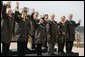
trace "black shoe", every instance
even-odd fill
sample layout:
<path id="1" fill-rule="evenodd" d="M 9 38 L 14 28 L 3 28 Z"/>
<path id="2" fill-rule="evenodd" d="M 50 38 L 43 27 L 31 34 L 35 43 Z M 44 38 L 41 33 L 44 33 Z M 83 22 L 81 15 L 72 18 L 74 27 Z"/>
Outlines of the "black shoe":
<path id="1" fill-rule="evenodd" d="M 68 53 L 72 53 L 69 51 L 65 52 Z"/>
<path id="2" fill-rule="evenodd" d="M 73 54 L 75 53 L 73 52 L 69 52 Z"/>
<path id="3" fill-rule="evenodd" d="M 50 54 L 50 56 L 57 56 L 57 54 L 56 54 L 52 53 L 54 54 Z"/>
<path id="4" fill-rule="evenodd" d="M 65 52 L 61 52 L 61 54 L 65 54 Z"/>
<path id="5" fill-rule="evenodd" d="M 25 49 L 25 52 L 31 52 L 31 50 L 29 49 Z"/>
<path id="6" fill-rule="evenodd" d="M 42 55 L 36 55 L 39 56 L 44 56 Z"/>
<path id="7" fill-rule="evenodd" d="M 75 52 L 67 51 L 69 52 L 65 52 L 68 53 L 73 53 Z"/>
<path id="8" fill-rule="evenodd" d="M 61 55 L 63 53 L 59 52 L 58 51 L 58 55 Z"/>
<path id="9" fill-rule="evenodd" d="M 11 53 L 14 51 L 10 50 L 7 52 Z"/>
<path id="10" fill-rule="evenodd" d="M 7 52 L 3 52 L 2 51 L 1 56 L 12 56 L 12 52 L 14 52 L 10 50 Z"/>
<path id="11" fill-rule="evenodd" d="M 32 49 L 35 49 L 36 48 L 34 44 L 32 44 Z"/>

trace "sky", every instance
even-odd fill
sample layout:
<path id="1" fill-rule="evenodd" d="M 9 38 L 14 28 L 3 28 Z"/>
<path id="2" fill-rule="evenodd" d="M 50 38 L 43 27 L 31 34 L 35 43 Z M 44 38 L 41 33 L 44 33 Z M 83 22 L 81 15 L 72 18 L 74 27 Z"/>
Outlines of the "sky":
<path id="1" fill-rule="evenodd" d="M 84 26 L 84 1 L 19 1 L 20 7 L 20 8 L 27 7 L 31 9 L 33 9 L 33 8 L 41 14 L 53 14 L 54 12 L 55 16 L 55 20 L 59 22 L 60 20 L 61 15 L 62 16 L 66 16 L 66 20 L 67 18 L 69 13 L 72 13 L 73 15 L 73 20 L 77 22 L 75 23 L 79 22 L 77 21 L 81 19 L 81 23 L 80 26 Z M 13 9 L 15 9 L 16 5 L 16 1 L 11 1 L 12 10 Z M 6 3 L 4 0 L 3 3 Z M 30 10 L 30 12 L 31 12 L 31 11 Z"/>

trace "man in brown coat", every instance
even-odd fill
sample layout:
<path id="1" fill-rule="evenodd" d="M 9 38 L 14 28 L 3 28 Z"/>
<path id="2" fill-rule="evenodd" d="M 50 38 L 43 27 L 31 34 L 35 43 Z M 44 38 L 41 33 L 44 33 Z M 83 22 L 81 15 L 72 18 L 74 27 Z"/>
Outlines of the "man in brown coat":
<path id="1" fill-rule="evenodd" d="M 67 22 L 67 32 L 68 30 L 67 34 L 68 34 L 66 41 L 66 51 L 67 53 L 71 53 L 72 51 L 73 45 L 75 38 L 75 27 L 79 26 L 80 24 L 80 19 L 78 23 L 76 23 L 76 22 L 72 20 L 73 16 L 72 14 L 69 14 L 68 18 L 69 16 L 69 20 L 65 21 Z"/>
<path id="2" fill-rule="evenodd" d="M 49 33 L 50 37 L 48 39 L 48 54 L 51 55 L 55 55 L 54 52 L 55 42 L 56 44 L 57 38 L 57 33 L 58 27 L 57 23 L 54 19 L 55 15 L 54 14 L 51 16 L 51 20 L 49 22 Z"/>
<path id="3" fill-rule="evenodd" d="M 34 44 L 37 45 L 36 51 L 38 56 L 40 55 L 41 57 L 42 53 L 42 46 L 46 41 L 46 30 L 45 26 L 44 21 L 43 19 L 40 19 L 38 24 L 36 24 L 35 36 L 34 40 Z"/>
<path id="4" fill-rule="evenodd" d="M 13 31 L 14 25 L 14 16 L 11 10 L 11 7 L 9 2 L 6 4 L 4 4 L 2 12 L 2 16 L 3 20 L 2 18 L 3 22 L 3 23 L 1 27 L 1 38 L 2 46 L 3 56 L 9 56 L 10 55 L 9 52 L 10 43 L 11 41 L 14 30 Z"/>

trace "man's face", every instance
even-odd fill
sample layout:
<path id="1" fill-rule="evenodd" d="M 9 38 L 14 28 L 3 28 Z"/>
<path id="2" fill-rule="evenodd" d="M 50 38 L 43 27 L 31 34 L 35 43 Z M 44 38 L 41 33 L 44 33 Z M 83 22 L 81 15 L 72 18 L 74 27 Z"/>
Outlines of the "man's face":
<path id="1" fill-rule="evenodd" d="M 46 21 L 48 19 L 48 15 L 46 15 L 45 17 Z"/>
<path id="2" fill-rule="evenodd" d="M 69 14 L 69 18 L 70 20 L 74 17 L 73 16 L 72 14 Z"/>
<path id="3" fill-rule="evenodd" d="M 62 16 L 61 19 L 61 21 L 65 21 L 65 16 Z"/>
<path id="4" fill-rule="evenodd" d="M 44 22 L 44 20 L 40 19 L 40 23 L 43 24 Z"/>
<path id="5" fill-rule="evenodd" d="M 36 17 L 38 17 L 39 13 L 36 13 Z"/>
<path id="6" fill-rule="evenodd" d="M 52 15 L 51 18 L 53 21 L 55 17 L 55 15 Z"/>
<path id="7" fill-rule="evenodd" d="M 27 14 L 28 10 L 27 7 L 24 7 L 23 10 L 23 12 Z"/>

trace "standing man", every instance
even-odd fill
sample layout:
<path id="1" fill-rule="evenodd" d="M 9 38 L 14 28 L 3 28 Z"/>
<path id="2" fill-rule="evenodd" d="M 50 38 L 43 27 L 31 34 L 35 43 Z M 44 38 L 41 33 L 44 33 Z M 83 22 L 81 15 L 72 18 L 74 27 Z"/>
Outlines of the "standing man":
<path id="1" fill-rule="evenodd" d="M 58 54 L 65 54 L 64 51 L 64 46 L 66 41 L 66 37 L 67 33 L 66 34 L 67 25 L 65 21 L 65 16 L 61 16 L 61 21 L 57 24 L 59 24 L 59 29 L 58 36 L 59 36 L 57 40 L 58 40 Z"/>
<path id="2" fill-rule="evenodd" d="M 57 55 L 54 53 L 54 49 L 57 38 L 57 32 L 58 28 L 57 30 L 58 26 L 57 23 L 54 19 L 55 17 L 54 13 L 51 17 L 51 20 L 49 22 L 49 33 L 50 37 L 48 39 L 48 53 L 51 57 L 51 55 Z"/>
<path id="3" fill-rule="evenodd" d="M 46 28 L 44 22 L 44 21 L 45 20 L 41 19 L 40 18 L 39 23 L 35 23 L 36 25 L 36 29 L 35 33 L 34 44 L 38 46 L 36 48 L 37 56 L 42 56 L 42 45 L 45 44 L 46 40 Z"/>
<path id="4" fill-rule="evenodd" d="M 29 51 L 27 47 L 28 37 L 29 39 L 30 33 L 30 28 L 31 30 L 30 21 L 30 17 L 27 12 L 28 12 L 27 7 L 24 7 L 21 14 L 19 11 L 19 4 L 17 2 L 17 8 L 16 6 L 17 10 L 15 12 L 15 19 L 19 26 L 18 29 L 17 34 L 19 35 L 18 38 L 18 43 L 17 41 L 18 45 L 18 49 L 17 47 L 18 51 L 18 56 L 25 56 L 25 50 L 28 50 Z"/>
<path id="5" fill-rule="evenodd" d="M 14 14 L 12 12 L 10 2 L 7 2 L 7 3 L 3 5 L 2 16 L 3 20 L 2 18 L 3 22 L 3 23 L 1 27 L 1 38 L 2 46 L 3 56 L 10 56 L 9 51 L 10 44 L 14 30 Z"/>
<path id="6" fill-rule="evenodd" d="M 43 16 L 43 20 L 46 22 L 44 22 L 46 29 L 46 33 L 45 31 L 46 35 L 46 41 L 43 45 L 44 49 L 47 50 L 48 46 L 47 48 L 47 44 L 48 32 L 49 27 L 48 18 L 49 17 L 48 14 L 45 14 L 45 16 Z"/>
<path id="7" fill-rule="evenodd" d="M 71 53 L 72 51 L 73 45 L 75 38 L 75 27 L 79 26 L 80 25 L 80 21 L 81 21 L 80 19 L 76 25 L 76 22 L 72 20 L 73 16 L 72 14 L 69 14 L 68 18 L 69 16 L 69 20 L 65 21 L 67 22 L 67 29 L 68 27 L 67 31 L 68 29 L 67 35 L 68 33 L 68 36 L 66 40 L 66 51 L 67 53 Z"/>
<path id="8" fill-rule="evenodd" d="M 38 15 L 40 14 L 37 12 L 35 12 L 34 8 L 31 15 L 31 31 L 32 43 L 32 49 L 36 49 L 35 48 L 34 40 L 35 36 L 36 24 L 34 24 L 39 22 Z"/>

